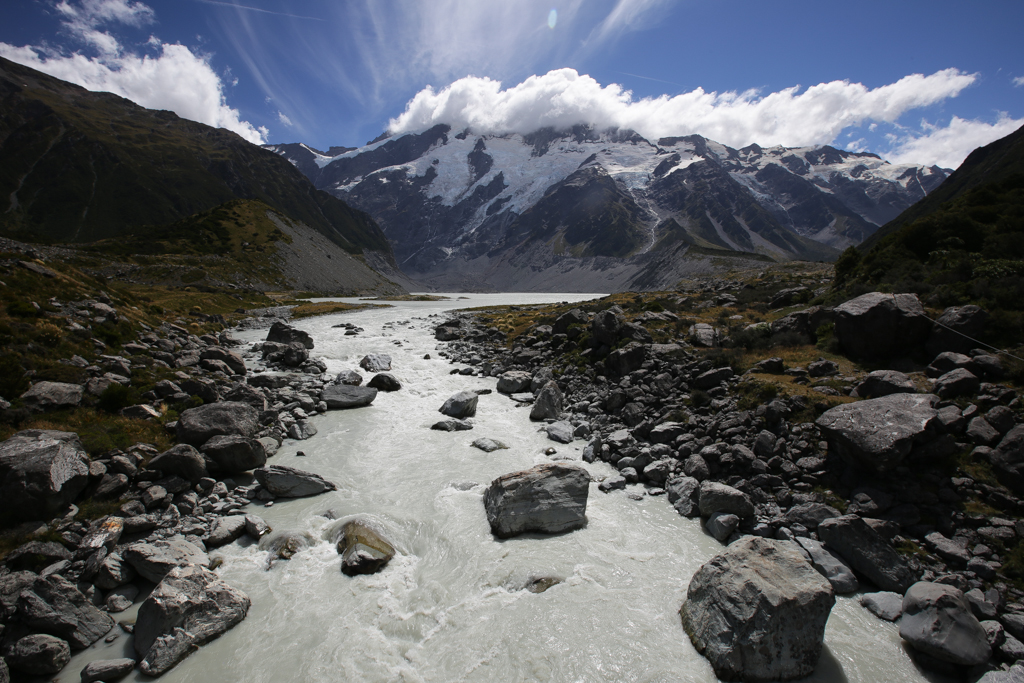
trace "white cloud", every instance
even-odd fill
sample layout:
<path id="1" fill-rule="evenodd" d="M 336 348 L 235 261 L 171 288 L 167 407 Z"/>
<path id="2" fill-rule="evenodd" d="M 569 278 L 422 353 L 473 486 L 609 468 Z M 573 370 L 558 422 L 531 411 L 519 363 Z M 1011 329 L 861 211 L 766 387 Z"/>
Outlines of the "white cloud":
<path id="1" fill-rule="evenodd" d="M 280 111 L 278 111 L 277 114 L 279 121 L 286 126 L 293 127 L 294 125 L 290 118 L 287 115 Z"/>
<path id="2" fill-rule="evenodd" d="M 1024 86 L 1024 76 L 1020 76 L 1013 79 L 1012 80 L 1014 86 L 1021 87 L 1019 86 Z"/>
<path id="3" fill-rule="evenodd" d="M 815 85 L 801 92 L 798 85 L 762 97 L 758 91 L 711 93 L 698 89 L 679 95 L 634 100 L 630 92 L 615 84 L 602 87 L 596 80 L 570 69 L 562 69 L 531 77 L 517 85 L 502 91 L 500 81 L 473 77 L 461 78 L 439 92 L 427 86 L 412 98 L 401 115 L 390 121 L 389 128 L 394 133 L 422 130 L 440 122 L 488 133 L 529 132 L 547 126 L 562 128 L 581 123 L 594 124 L 600 128 L 616 127 L 632 129 L 649 139 L 677 135 L 699 134 L 730 146 L 741 147 L 749 144 L 799 146 L 830 143 L 847 127 L 870 121 L 895 122 L 904 112 L 954 97 L 975 80 L 975 76 L 950 68 L 928 76 L 913 73 L 892 84 L 870 89 L 859 83 L 836 81 Z"/>
<path id="4" fill-rule="evenodd" d="M 98 56 L 93 57 L 77 52 L 68 54 L 37 46 L 16 46 L 0 42 L 0 56 L 94 91 L 112 92 L 147 108 L 170 110 L 182 117 L 233 131 L 255 145 L 265 142 L 269 134 L 266 128 L 258 128 L 240 118 L 239 111 L 227 105 L 224 94 L 224 84 L 205 57 L 194 53 L 182 44 L 167 44 L 152 36 L 145 44 L 157 54 L 153 56 L 128 53 L 114 36 L 97 28 L 104 24 L 119 23 L 139 28 L 154 21 L 153 10 L 140 2 L 124 0 L 83 0 L 75 5 L 65 0 L 56 6 L 63 19 L 63 28 L 96 51 Z"/>
<path id="5" fill-rule="evenodd" d="M 925 122 L 921 124 L 925 134 L 919 135 L 895 136 L 890 140 L 893 144 L 891 149 L 885 157 L 895 163 L 920 163 L 928 165 L 936 165 L 946 168 L 957 168 L 969 153 L 978 147 L 983 146 L 1012 133 L 1024 125 L 1024 118 L 1012 119 L 1005 113 L 1001 113 L 995 124 L 977 120 L 967 120 L 953 116 L 948 126 L 940 127 Z"/>

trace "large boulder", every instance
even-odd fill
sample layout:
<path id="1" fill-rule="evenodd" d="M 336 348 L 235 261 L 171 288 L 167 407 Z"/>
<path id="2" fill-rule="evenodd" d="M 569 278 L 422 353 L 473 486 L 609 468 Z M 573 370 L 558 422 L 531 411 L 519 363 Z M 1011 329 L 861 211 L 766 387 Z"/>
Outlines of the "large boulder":
<path id="1" fill-rule="evenodd" d="M 1024 495 L 1024 423 L 1014 427 L 1004 436 L 995 449 L 989 456 L 989 460 L 999 482 L 1011 489 L 1016 495 Z"/>
<path id="2" fill-rule="evenodd" d="M 50 430 L 25 430 L 0 443 L 0 497 L 3 501 L 5 510 L 16 520 L 50 519 L 77 498 L 89 481 L 89 458 L 75 433 Z"/>
<path id="3" fill-rule="evenodd" d="M 158 676 L 175 666 L 197 646 L 222 634 L 244 619 L 250 606 L 250 600 L 243 592 L 230 586 L 218 578 L 216 574 L 200 566 L 191 565 L 173 568 L 160 582 L 140 607 L 134 630 L 134 649 L 142 659 L 140 670 L 148 676 Z"/>
<path id="4" fill-rule="evenodd" d="M 684 628 L 697 650 L 708 659 L 719 678 L 728 681 L 774 681 L 801 678 L 813 673 L 822 650 L 825 626 L 835 599 L 832 587 L 810 564 L 792 543 L 750 536 L 734 542 L 725 551 L 702 566 L 691 579 L 680 613 Z"/>
<path id="5" fill-rule="evenodd" d="M 894 550 L 878 532 L 861 518 L 855 515 L 846 515 L 824 520 L 818 527 L 817 532 L 820 539 L 827 546 L 837 552 L 851 567 L 883 590 L 904 593 L 915 580 L 914 574 L 902 556 Z"/>
<path id="6" fill-rule="evenodd" d="M 211 526 L 210 532 L 204 542 L 207 548 L 217 548 L 228 544 L 240 538 L 246 531 L 246 517 L 241 515 L 227 515 L 229 516 L 217 517 Z"/>
<path id="7" fill-rule="evenodd" d="M 200 359 L 204 361 L 219 361 L 228 367 L 233 374 L 244 376 L 248 372 L 244 360 L 237 353 L 221 347 L 210 347 L 200 353 Z"/>
<path id="8" fill-rule="evenodd" d="M 379 532 L 365 522 L 358 520 L 352 520 L 343 525 L 336 543 L 337 551 L 342 557 L 342 572 L 349 576 L 375 573 L 383 568 L 395 555 L 395 549 Z"/>
<path id="9" fill-rule="evenodd" d="M 979 345 L 972 340 L 980 338 L 989 317 L 988 313 L 979 307 L 974 305 L 948 307 L 937 320 L 925 344 L 925 350 L 930 358 L 944 352 L 951 352 L 966 354 Z"/>
<path id="10" fill-rule="evenodd" d="M 978 392 L 981 383 L 978 377 L 965 368 L 956 368 L 938 377 L 933 387 L 936 395 L 943 399 L 949 399 L 961 396 L 974 394 Z"/>
<path id="11" fill-rule="evenodd" d="M 322 393 L 322 400 L 326 402 L 328 409 L 345 409 L 369 406 L 376 397 L 378 390 L 374 388 L 345 384 L 333 384 L 325 387 Z"/>
<path id="12" fill-rule="evenodd" d="M 200 447 L 215 436 L 234 435 L 250 438 L 255 435 L 259 427 L 257 410 L 246 404 L 238 402 L 222 402 L 190 408 L 182 412 L 177 423 L 176 433 L 179 441 L 196 447 Z"/>
<path id="13" fill-rule="evenodd" d="M 263 466 L 268 459 L 262 443 L 258 440 L 237 435 L 222 435 L 213 437 L 202 446 L 202 452 L 216 465 L 216 469 L 230 473 L 239 473 Z"/>
<path id="14" fill-rule="evenodd" d="M 272 324 L 265 341 L 284 344 L 301 343 L 305 349 L 314 349 L 314 343 L 311 337 L 307 332 L 297 329 L 279 321 Z"/>
<path id="15" fill-rule="evenodd" d="M 388 372 L 383 372 L 375 375 L 367 384 L 367 387 L 376 389 L 387 392 L 397 391 L 401 389 L 401 384 L 398 379 Z"/>
<path id="16" fill-rule="evenodd" d="M 596 314 L 591 323 L 591 338 L 597 346 L 612 346 L 618 341 L 619 333 L 625 322 L 625 313 L 619 306 L 614 306 Z"/>
<path id="17" fill-rule="evenodd" d="M 457 419 L 463 419 L 475 416 L 479 398 L 478 394 L 472 391 L 462 391 L 448 398 L 438 411 L 445 415 Z"/>
<path id="18" fill-rule="evenodd" d="M 557 383 L 553 380 L 549 380 L 541 389 L 537 396 L 530 413 L 530 420 L 537 421 L 548 419 L 557 419 L 563 411 L 563 394 Z"/>
<path id="19" fill-rule="evenodd" d="M 57 673 L 65 667 L 70 659 L 70 648 L 68 643 L 59 638 L 44 634 L 31 634 L 18 639 L 11 647 L 5 657 L 11 668 L 16 671 L 35 676 L 43 676 Z"/>
<path id="20" fill-rule="evenodd" d="M 850 567 L 836 554 L 824 547 L 822 543 L 813 539 L 805 537 L 796 537 L 796 541 L 801 547 L 815 569 L 828 580 L 836 594 L 848 594 L 859 590 L 859 583 Z"/>
<path id="21" fill-rule="evenodd" d="M 174 536 L 167 539 L 156 540 L 151 542 L 137 542 L 126 547 L 123 551 L 124 558 L 141 576 L 155 583 L 160 582 L 167 573 L 176 567 L 192 564 L 202 566 L 209 566 L 209 558 L 203 550 L 181 536 Z"/>
<path id="22" fill-rule="evenodd" d="M 21 397 L 26 407 L 32 410 L 40 411 L 74 407 L 80 405 L 84 391 L 84 387 L 80 385 L 67 383 L 42 381 L 35 384 L 27 391 Z"/>
<path id="23" fill-rule="evenodd" d="M 919 582 L 912 585 L 904 596 L 902 608 L 903 615 L 900 622 L 900 634 L 914 649 L 940 661 L 958 665 L 973 666 L 987 662 L 992 654 L 985 630 L 973 614 L 962 592 L 953 586 L 927 582 Z"/>
<path id="24" fill-rule="evenodd" d="M 187 444 L 178 444 L 153 458 L 149 464 L 149 469 L 157 470 L 166 475 L 174 475 L 179 476 L 193 483 L 197 483 L 201 479 L 208 476 L 206 461 L 202 453 L 192 446 Z"/>
<path id="25" fill-rule="evenodd" d="M 861 398 L 876 398 L 898 393 L 915 393 L 916 389 L 912 380 L 905 374 L 890 370 L 878 370 L 870 373 L 855 387 L 855 396 Z"/>
<path id="26" fill-rule="evenodd" d="M 828 442 L 830 451 L 836 453 L 847 462 L 873 472 L 889 471 L 899 465 L 915 445 L 929 441 L 936 436 L 938 427 L 936 405 L 939 400 L 937 396 L 901 393 L 837 406 L 824 413 L 815 421 Z"/>
<path id="27" fill-rule="evenodd" d="M 525 392 L 530 390 L 532 378 L 530 373 L 523 371 L 507 371 L 499 376 L 497 384 L 497 390 L 499 393 L 510 394 Z"/>
<path id="28" fill-rule="evenodd" d="M 589 321 L 588 315 L 580 309 L 576 308 L 563 314 L 556 319 L 552 327 L 552 334 L 567 334 L 572 326 L 585 326 Z"/>
<path id="29" fill-rule="evenodd" d="M 622 348 L 611 351 L 605 360 L 605 366 L 609 374 L 616 377 L 622 377 L 640 368 L 646 359 L 647 355 L 647 346 L 634 341 Z"/>
<path id="30" fill-rule="evenodd" d="M 773 335 L 795 334 L 812 341 L 816 339 L 816 332 L 820 326 L 834 320 L 834 313 L 832 309 L 824 308 L 817 306 L 813 306 L 806 309 L 794 312 L 776 320 L 771 323 L 771 331 Z"/>
<path id="31" fill-rule="evenodd" d="M 75 650 L 87 648 L 108 633 L 114 625 L 113 618 L 101 611 L 73 584 L 57 573 L 35 579 L 30 588 L 22 591 L 18 599 L 17 608 L 20 619 L 34 631 L 45 633 L 63 639 Z"/>
<path id="32" fill-rule="evenodd" d="M 381 354 L 374 353 L 364 356 L 360 361 L 359 366 L 369 372 L 377 373 L 390 371 L 392 360 L 391 356 L 387 354 Z"/>
<path id="33" fill-rule="evenodd" d="M 280 465 L 270 465 L 255 470 L 254 475 L 258 482 L 266 488 L 273 496 L 288 498 L 308 497 L 330 491 L 336 490 L 337 486 L 333 483 L 316 474 Z"/>
<path id="34" fill-rule="evenodd" d="M 872 292 L 848 301 L 833 309 L 835 318 L 835 334 L 843 351 L 851 357 L 869 360 L 878 360 L 909 355 L 922 346 L 932 327 L 931 321 L 926 317 L 923 307 L 915 294 L 893 294 Z"/>
<path id="35" fill-rule="evenodd" d="M 81 683 L 95 683 L 99 681 L 104 681 L 108 683 L 122 679 L 132 672 L 135 667 L 135 660 L 128 658 L 95 660 L 88 663 L 81 671 Z"/>
<path id="36" fill-rule="evenodd" d="M 558 533 L 575 529 L 584 525 L 590 478 L 589 473 L 584 468 L 556 463 L 538 465 L 527 470 L 506 474 L 494 479 L 484 495 L 484 505 L 488 522 L 494 535 L 505 538 L 528 532 Z"/>

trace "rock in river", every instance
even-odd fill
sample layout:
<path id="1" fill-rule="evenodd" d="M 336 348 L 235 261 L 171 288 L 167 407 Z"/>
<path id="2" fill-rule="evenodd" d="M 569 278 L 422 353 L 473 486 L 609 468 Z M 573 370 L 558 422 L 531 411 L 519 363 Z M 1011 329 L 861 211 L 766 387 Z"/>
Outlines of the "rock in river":
<path id="1" fill-rule="evenodd" d="M 390 355 L 386 354 L 379 354 L 373 353 L 363 357 L 359 364 L 361 368 L 369 372 L 377 373 L 390 371 L 392 359 Z"/>
<path id="2" fill-rule="evenodd" d="M 374 400 L 377 394 L 377 389 L 373 388 L 343 384 L 334 384 L 323 388 L 322 400 L 326 402 L 328 409 L 344 409 L 360 407 L 368 405 Z"/>
<path id="3" fill-rule="evenodd" d="M 280 465 L 270 465 L 253 471 L 257 481 L 275 496 L 289 498 L 308 497 L 337 489 L 335 484 L 316 474 Z"/>
<path id="4" fill-rule="evenodd" d="M 395 555 L 395 549 L 374 528 L 359 520 L 352 520 L 343 525 L 337 545 L 338 552 L 342 557 L 342 572 L 349 576 L 375 573 L 383 568 Z"/>
<path id="5" fill-rule="evenodd" d="M 449 397 L 438 411 L 443 414 L 456 419 L 463 419 L 475 416 L 479 398 L 475 392 L 469 391 L 463 391 Z"/>
<path id="6" fill-rule="evenodd" d="M 194 565 L 187 565 L 171 570 L 140 607 L 134 631 L 134 648 L 143 659 L 139 669 L 146 675 L 157 676 L 172 668 L 197 646 L 220 635 L 244 619 L 250 606 L 250 600 L 243 592 L 228 585 L 207 569 Z"/>
<path id="7" fill-rule="evenodd" d="M 990 658 L 991 652 L 985 630 L 971 611 L 967 601 L 960 590 L 948 585 L 926 582 L 919 582 L 911 586 L 904 597 L 902 607 L 903 615 L 900 622 L 900 635 L 917 650 L 933 658 L 954 664 L 970 666 L 984 663 Z"/>
<path id="8" fill-rule="evenodd" d="M 368 383 L 367 386 L 382 391 L 389 392 L 401 390 L 401 383 L 391 373 L 383 372 L 375 375 Z"/>
<path id="9" fill-rule="evenodd" d="M 553 463 L 538 465 L 527 470 L 502 475 L 493 481 L 483 496 L 487 519 L 495 536 L 505 538 L 532 531 L 548 533 L 556 533 L 579 528 L 585 524 L 585 515 L 590 479 L 589 473 L 581 467 Z"/>
<path id="10" fill-rule="evenodd" d="M 720 679 L 731 681 L 771 681 L 801 678 L 813 672 L 822 650 L 825 626 L 835 599 L 831 585 L 810 564 L 792 543 L 749 536 L 737 541 L 700 568 L 692 578 L 680 613 L 684 628 L 696 648 L 708 659 Z"/>
<path id="11" fill-rule="evenodd" d="M 70 661 L 70 649 L 67 643 L 59 638 L 43 634 L 31 634 L 23 637 L 16 641 L 5 656 L 12 669 L 26 674 L 38 676 L 58 673 Z"/>
<path id="12" fill-rule="evenodd" d="M 549 380 L 540 390 L 531 409 L 530 420 L 537 421 L 548 419 L 557 419 L 563 410 L 563 394 L 557 383 L 553 380 Z"/>

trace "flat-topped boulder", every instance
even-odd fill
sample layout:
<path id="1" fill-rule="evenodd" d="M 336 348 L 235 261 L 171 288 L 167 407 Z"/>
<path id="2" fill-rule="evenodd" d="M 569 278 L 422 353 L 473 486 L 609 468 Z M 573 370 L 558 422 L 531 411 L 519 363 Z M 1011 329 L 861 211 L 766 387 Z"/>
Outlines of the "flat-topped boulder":
<path id="1" fill-rule="evenodd" d="M 376 397 L 378 392 L 376 388 L 345 384 L 335 384 L 324 387 L 321 399 L 327 404 L 328 409 L 345 409 L 356 408 L 370 405 Z"/>
<path id="2" fill-rule="evenodd" d="M 280 465 L 270 465 L 254 470 L 254 475 L 258 482 L 266 488 L 273 496 L 289 498 L 307 497 L 338 489 L 335 484 L 316 474 Z"/>
<path id="3" fill-rule="evenodd" d="M 314 349 L 314 342 L 310 335 L 306 332 L 295 328 L 282 322 L 278 321 L 273 324 L 269 330 L 266 341 L 284 344 L 301 343 L 305 349 Z"/>
<path id="4" fill-rule="evenodd" d="M 844 352 L 851 357 L 869 360 L 877 360 L 910 355 L 924 344 L 932 328 L 932 324 L 925 314 L 917 295 L 873 292 L 855 298 L 834 308 L 835 334 Z"/>
<path id="5" fill-rule="evenodd" d="M 855 388 L 856 396 L 860 398 L 876 398 L 898 393 L 915 393 L 916 389 L 912 380 L 906 374 L 891 370 L 877 370 L 868 374 Z"/>
<path id="6" fill-rule="evenodd" d="M 263 466 L 268 459 L 263 445 L 259 440 L 234 434 L 214 436 L 202 446 L 202 452 L 216 465 L 216 469 L 230 473 L 239 473 Z"/>
<path id="7" fill-rule="evenodd" d="M 359 366 L 369 372 L 379 373 L 391 370 L 392 357 L 387 354 L 372 353 L 363 357 L 360 361 Z"/>
<path id="8" fill-rule="evenodd" d="M 144 578 L 157 584 L 172 568 L 187 565 L 209 566 L 209 558 L 203 550 L 181 536 L 175 536 L 168 539 L 134 543 L 123 550 L 124 559 Z"/>
<path id="9" fill-rule="evenodd" d="M 915 394 L 897 393 L 878 398 L 839 405 L 824 413 L 815 421 L 828 442 L 830 451 L 834 451 L 848 463 L 872 472 L 885 472 L 899 465 L 915 445 L 925 443 L 937 435 L 938 426 L 936 405 L 939 401 L 939 397 L 929 394 Z"/>
<path id="10" fill-rule="evenodd" d="M 506 474 L 494 479 L 484 495 L 484 505 L 488 522 L 495 536 L 505 538 L 528 532 L 557 533 L 582 527 L 586 521 L 586 507 L 589 490 L 590 476 L 584 468 L 557 463 L 541 464 L 527 470 Z"/>
<path id="11" fill-rule="evenodd" d="M 134 630 L 134 649 L 141 658 L 140 671 L 149 676 L 158 676 L 171 669 L 199 645 L 219 636 L 244 619 L 251 604 L 246 594 L 222 581 L 212 572 L 200 566 L 191 565 L 173 568 L 160 582 L 140 607 Z"/>
<path id="12" fill-rule="evenodd" d="M 822 651 L 825 626 L 835 601 L 832 586 L 811 565 L 791 542 L 748 536 L 733 543 L 725 551 L 702 566 L 692 577 L 680 613 L 684 629 L 698 651 L 708 659 L 719 678 L 729 681 L 775 681 L 802 678 L 813 672 Z"/>
<path id="13" fill-rule="evenodd" d="M 499 376 L 497 384 L 497 392 L 507 394 L 514 394 L 529 391 L 532 383 L 532 377 L 530 373 L 523 371 L 514 370 L 505 372 Z"/>
<path id="14" fill-rule="evenodd" d="M 244 360 L 235 352 L 219 347 L 211 347 L 202 351 L 199 356 L 202 361 L 218 361 L 222 363 L 230 369 L 231 373 L 243 376 L 247 374 L 247 369 Z"/>
<path id="15" fill-rule="evenodd" d="M 191 408 L 182 412 L 177 423 L 176 433 L 179 441 L 196 447 L 200 447 L 215 436 L 236 435 L 248 438 L 254 437 L 259 427 L 257 410 L 242 402 L 220 402 Z"/>
<path id="16" fill-rule="evenodd" d="M 352 520 L 343 525 L 336 545 L 338 553 L 342 556 L 342 572 L 349 576 L 375 573 L 381 570 L 395 556 L 395 549 L 378 531 L 369 524 L 360 520 Z"/>
<path id="17" fill-rule="evenodd" d="M 35 384 L 21 396 L 25 406 L 31 410 L 41 411 L 75 407 L 81 403 L 84 391 L 83 385 L 46 381 L 42 381 Z"/>
<path id="18" fill-rule="evenodd" d="M 174 475 L 179 476 L 193 483 L 197 483 L 201 479 L 208 476 L 206 461 L 201 452 L 191 445 L 185 444 L 178 444 L 156 456 L 149 462 L 149 469 L 157 470 L 167 475 Z"/>
<path id="19" fill-rule="evenodd" d="M 51 430 L 24 430 L 0 443 L 0 495 L 5 509 L 17 520 L 49 519 L 77 498 L 89 482 L 89 459 L 76 433 Z"/>
<path id="20" fill-rule="evenodd" d="M 114 625 L 113 619 L 94 605 L 74 584 L 57 573 L 35 579 L 29 588 L 23 590 L 18 598 L 17 607 L 20 620 L 30 628 L 65 640 L 73 650 L 80 650 L 88 647 L 107 634 Z"/>

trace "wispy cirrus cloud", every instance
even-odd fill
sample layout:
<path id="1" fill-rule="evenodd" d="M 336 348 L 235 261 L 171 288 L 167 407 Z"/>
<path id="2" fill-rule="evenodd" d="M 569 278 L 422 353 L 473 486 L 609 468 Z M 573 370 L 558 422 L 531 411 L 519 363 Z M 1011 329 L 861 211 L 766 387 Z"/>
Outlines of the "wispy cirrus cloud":
<path id="1" fill-rule="evenodd" d="M 17 46 L 0 42 L 0 56 L 94 91 L 113 92 L 148 108 L 170 110 L 185 118 L 231 130 L 251 142 L 258 144 L 266 141 L 268 131 L 241 119 L 239 111 L 226 104 L 224 83 L 204 55 L 197 54 L 184 45 L 164 43 L 152 35 L 141 53 L 127 49 L 109 29 L 118 25 L 141 28 L 153 23 L 156 18 L 152 8 L 142 3 L 128 0 L 62 0 L 55 8 L 62 21 L 62 30 L 80 42 L 83 47 L 96 53 L 91 55 L 78 51 L 56 49 L 49 46 Z"/>

